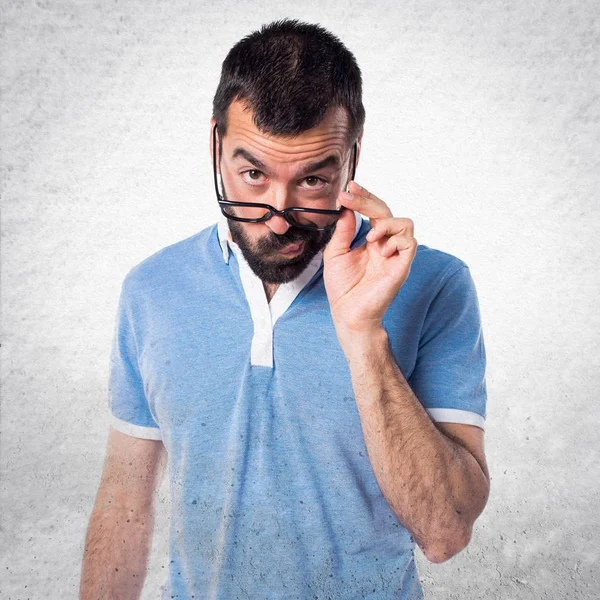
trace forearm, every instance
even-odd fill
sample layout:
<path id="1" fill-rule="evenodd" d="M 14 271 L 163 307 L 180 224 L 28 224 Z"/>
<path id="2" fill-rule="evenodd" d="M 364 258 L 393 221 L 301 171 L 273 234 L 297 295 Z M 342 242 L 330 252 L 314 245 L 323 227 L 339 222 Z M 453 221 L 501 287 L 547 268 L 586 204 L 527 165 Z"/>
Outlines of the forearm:
<path id="1" fill-rule="evenodd" d="M 385 330 L 364 338 L 354 335 L 344 346 L 350 368 L 355 396 L 370 461 L 383 494 L 399 519 L 409 530 L 430 561 L 441 562 L 463 549 L 469 541 L 473 524 L 484 508 L 489 491 L 488 477 L 469 451 L 440 432 L 433 423 L 407 383 L 391 352 Z"/>
<path id="2" fill-rule="evenodd" d="M 81 577 L 80 600 L 136 600 L 140 597 L 146 574 L 147 562 L 151 546 L 154 523 L 154 513 L 152 507 L 138 510 L 124 506 L 112 506 L 107 502 L 97 502 L 90 519 L 86 538 Z"/>

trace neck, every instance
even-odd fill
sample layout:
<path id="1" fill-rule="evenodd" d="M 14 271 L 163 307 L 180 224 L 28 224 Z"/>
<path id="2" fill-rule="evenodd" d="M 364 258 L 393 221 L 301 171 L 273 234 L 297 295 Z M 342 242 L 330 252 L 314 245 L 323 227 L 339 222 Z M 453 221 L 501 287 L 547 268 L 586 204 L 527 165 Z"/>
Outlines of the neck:
<path id="1" fill-rule="evenodd" d="M 267 300 L 269 303 L 277 290 L 279 286 L 279 284 L 272 284 L 263 282 L 263 284 L 267 298 Z"/>

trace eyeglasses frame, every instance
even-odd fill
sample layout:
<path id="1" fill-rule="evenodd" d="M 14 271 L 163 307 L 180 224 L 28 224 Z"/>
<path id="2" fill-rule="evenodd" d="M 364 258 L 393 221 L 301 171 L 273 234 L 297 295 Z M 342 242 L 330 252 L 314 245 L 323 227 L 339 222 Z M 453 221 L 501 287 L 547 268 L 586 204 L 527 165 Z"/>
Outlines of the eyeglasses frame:
<path id="1" fill-rule="evenodd" d="M 228 219 L 243 222 L 258 223 L 267 221 L 276 215 L 281 216 L 292 226 L 314 231 L 327 231 L 332 229 L 336 225 L 337 219 L 331 224 L 326 226 L 316 226 L 300 224 L 294 220 L 290 213 L 297 212 L 313 214 L 330 214 L 341 215 L 343 208 L 333 210 L 321 209 L 309 209 L 298 207 L 290 207 L 280 211 L 271 205 L 260 203 L 232 201 L 226 200 L 219 191 L 217 175 L 217 154 L 216 150 L 217 128 L 217 124 L 215 123 L 212 134 L 213 174 L 215 190 L 217 198 L 222 214 Z M 225 213 L 225 206 L 236 206 L 260 208 L 264 208 L 269 211 L 265 216 L 255 219 L 242 218 L 229 215 Z M 358 149 L 358 142 L 354 141 L 353 150 L 352 173 L 350 180 L 353 180 L 355 175 Z"/>

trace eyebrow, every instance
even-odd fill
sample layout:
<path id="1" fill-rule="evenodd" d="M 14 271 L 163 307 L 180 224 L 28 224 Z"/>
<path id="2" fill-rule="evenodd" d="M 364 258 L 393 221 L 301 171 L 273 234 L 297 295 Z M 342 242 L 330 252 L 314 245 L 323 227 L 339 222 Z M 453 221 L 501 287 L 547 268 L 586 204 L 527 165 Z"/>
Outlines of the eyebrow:
<path id="1" fill-rule="evenodd" d="M 300 176 L 304 176 L 329 166 L 341 167 L 338 155 L 332 154 L 321 160 L 313 162 L 308 164 L 303 168 L 299 174 Z"/>
<path id="2" fill-rule="evenodd" d="M 312 172 L 331 166 L 340 167 L 340 163 L 339 158 L 336 154 L 332 154 L 321 160 L 310 163 L 304 166 L 298 174 L 299 177 L 305 176 Z M 238 147 L 234 150 L 232 158 L 235 159 L 239 157 L 243 158 L 262 171 L 268 172 L 268 167 L 260 160 L 243 148 Z"/>
<path id="3" fill-rule="evenodd" d="M 241 156 L 243 158 L 252 164 L 258 169 L 264 171 L 268 170 L 265 164 L 246 150 L 238 146 L 233 153 L 232 158 L 235 159 Z"/>

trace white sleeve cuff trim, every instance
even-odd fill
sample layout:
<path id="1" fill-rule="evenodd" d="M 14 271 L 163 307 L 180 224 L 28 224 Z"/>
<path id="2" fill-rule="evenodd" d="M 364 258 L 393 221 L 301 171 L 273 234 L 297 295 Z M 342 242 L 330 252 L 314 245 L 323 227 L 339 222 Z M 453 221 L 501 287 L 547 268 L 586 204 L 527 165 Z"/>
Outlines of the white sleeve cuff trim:
<path id="1" fill-rule="evenodd" d="M 474 412 L 456 409 L 442 408 L 433 408 L 431 409 L 426 409 L 432 420 L 439 422 L 447 422 L 473 425 L 485 430 L 485 419 L 480 415 Z"/>
<path id="2" fill-rule="evenodd" d="M 135 425 L 119 419 L 113 415 L 111 415 L 110 423 L 113 428 L 120 432 L 133 437 L 156 440 L 162 440 L 159 427 L 148 427 Z"/>

